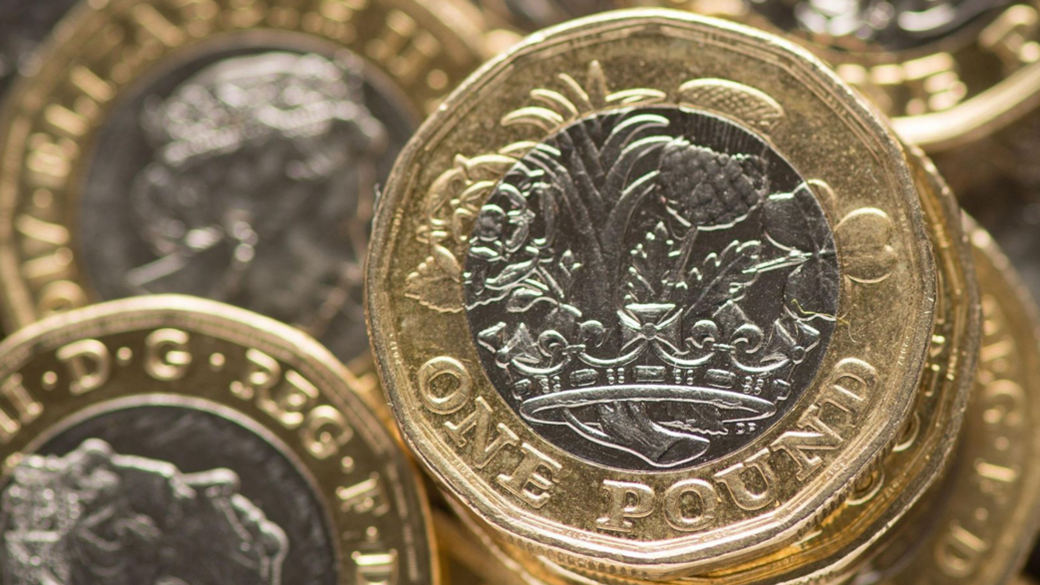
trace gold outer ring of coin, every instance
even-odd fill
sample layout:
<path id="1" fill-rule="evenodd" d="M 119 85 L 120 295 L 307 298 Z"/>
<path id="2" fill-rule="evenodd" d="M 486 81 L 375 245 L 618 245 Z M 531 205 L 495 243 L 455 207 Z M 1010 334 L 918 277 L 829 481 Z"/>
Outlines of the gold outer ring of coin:
<path id="1" fill-rule="evenodd" d="M 709 571 L 789 545 L 829 511 L 895 439 L 909 411 L 932 329 L 935 275 L 916 190 L 899 145 L 880 118 L 809 53 L 777 38 L 740 26 L 673 11 L 614 12 L 579 21 L 533 36 L 468 79 L 424 125 L 399 158 L 377 214 L 366 284 L 367 314 L 380 373 L 406 440 L 433 474 L 482 519 L 517 544 L 566 565 L 656 579 Z M 737 453 L 680 473 L 631 473 L 591 464 L 546 441 L 513 412 L 485 375 L 462 310 L 461 268 L 472 219 L 500 177 L 535 143 L 576 118 L 643 104 L 680 103 L 741 121 L 731 105 L 754 103 L 766 117 L 745 118 L 809 180 L 831 226 L 836 226 L 839 253 L 856 251 L 842 258 L 841 329 L 834 335 L 821 372 L 792 415 Z M 869 366 L 854 378 L 886 381 L 859 386 L 879 408 L 863 410 L 855 419 L 829 420 L 841 446 L 831 450 L 771 452 L 768 445 L 782 445 L 799 431 L 799 418 L 821 405 L 844 366 L 853 363 Z M 668 521 L 656 501 L 643 502 L 637 529 L 622 535 L 600 533 L 604 486 L 631 486 L 639 495 L 691 489 L 691 479 L 717 505 L 710 515 Z M 766 491 L 756 494 L 741 480 L 722 484 L 746 471 L 765 479 Z M 871 345 L 869 358 L 854 340 L 858 334 L 901 342 Z M 480 427 L 478 439 L 452 439 L 445 429 L 471 429 Z M 860 182 L 868 165 L 879 184 L 877 190 Z M 580 107 L 557 96 L 576 87 Z"/>
<path id="2" fill-rule="evenodd" d="M 70 433 L 96 437 L 91 430 L 76 430 L 100 416 L 136 416 L 134 409 L 144 407 L 211 413 L 253 437 L 286 460 L 286 477 L 299 474 L 301 484 L 313 491 L 315 519 L 329 530 L 332 566 L 318 569 L 324 574 L 341 570 L 343 582 L 395 580 L 416 585 L 437 582 L 438 569 L 427 501 L 416 472 L 395 441 L 355 393 L 355 377 L 320 344 L 291 327 L 244 310 L 201 299 L 172 295 L 157 295 L 105 303 L 51 317 L 19 331 L 0 344 L 0 415 L 3 445 L 0 449 L 3 484 L 10 486 L 12 472 L 42 448 L 50 452 L 55 441 Z M 160 440 L 163 428 L 147 427 L 148 437 L 122 436 L 114 443 L 147 458 L 147 449 L 177 450 Z M 301 546 L 298 521 L 294 531 L 282 524 L 289 551 Z M 243 486 L 253 493 L 289 488 L 278 485 L 279 478 L 272 477 L 270 486 Z M 268 521 L 279 498 L 265 498 Z M 236 472 L 234 459 L 220 464 Z M 192 431 L 165 429 L 172 436 Z M 236 468 L 259 465 L 251 459 Z M 185 454 L 181 461 L 192 464 L 192 455 Z"/>
<path id="3" fill-rule="evenodd" d="M 987 233 L 969 221 L 966 228 L 970 231 L 983 305 L 983 336 L 976 381 L 948 484 L 939 498 L 922 500 L 920 515 L 930 517 L 926 522 L 908 522 L 872 553 L 875 559 L 854 582 L 892 585 L 943 584 L 972 585 L 999 585 L 1014 582 L 1031 549 L 1040 520 L 1040 470 L 1035 463 L 1040 457 L 1040 381 L 1034 373 L 1040 369 L 1040 312 L 1005 257 Z"/>
<path id="4" fill-rule="evenodd" d="M 0 300 L 0 314 L 7 328 L 14 330 L 49 314 L 101 300 L 88 281 L 81 256 L 78 227 L 81 192 L 99 132 L 121 96 L 152 72 L 215 43 L 238 39 L 308 47 L 345 48 L 357 54 L 398 88 L 417 114 L 425 114 L 482 61 L 483 42 L 479 28 L 453 2 L 404 0 L 331 1 L 302 5 L 288 0 L 251 0 L 229 4 L 207 0 L 186 3 L 173 0 L 106 0 L 77 4 L 39 51 L 41 67 L 31 76 L 18 79 L 0 111 L 0 149 L 5 153 L 0 165 Z"/>
<path id="5" fill-rule="evenodd" d="M 940 296 L 928 363 L 918 389 L 914 413 L 895 444 L 846 500 L 796 543 L 764 557 L 708 574 L 678 579 L 674 583 L 706 585 L 833 583 L 859 570 L 867 552 L 883 541 L 892 527 L 920 501 L 944 471 L 959 432 L 970 390 L 973 386 L 980 331 L 979 297 L 969 242 L 961 227 L 961 214 L 954 197 L 920 149 L 910 148 L 908 153 L 919 188 L 940 270 Z M 563 567 L 530 557 L 524 559 L 524 565 L 543 564 L 544 570 L 570 582 L 598 581 L 630 585 L 648 585 L 646 581 L 627 580 Z M 522 552 L 514 550 L 515 556 L 522 557 Z"/>
<path id="6" fill-rule="evenodd" d="M 742 1 L 690 0 L 626 0 L 624 5 L 663 6 L 730 18 L 776 32 L 804 44 L 835 67 L 841 77 L 873 100 L 891 120 L 898 133 L 908 142 L 930 151 L 946 150 L 972 142 L 1012 123 L 1040 104 L 1040 4 L 1034 0 L 1022 0 L 1003 7 L 989 22 L 966 31 L 959 30 L 921 48 L 894 51 L 868 50 L 862 48 L 838 49 L 831 38 L 790 30 L 781 31 Z"/>

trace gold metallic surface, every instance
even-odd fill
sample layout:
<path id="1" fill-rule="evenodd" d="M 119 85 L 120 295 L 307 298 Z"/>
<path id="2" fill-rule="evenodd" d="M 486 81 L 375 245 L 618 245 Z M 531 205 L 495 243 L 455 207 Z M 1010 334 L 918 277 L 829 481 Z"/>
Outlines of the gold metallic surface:
<path id="1" fill-rule="evenodd" d="M 0 114 L 0 281 L 3 321 L 10 330 L 28 324 L 43 316 L 99 300 L 87 279 L 78 248 L 80 195 L 99 133 L 122 96 L 141 80 L 219 43 L 278 43 L 321 50 L 345 47 L 363 58 L 409 100 L 416 115 L 426 115 L 467 74 L 481 62 L 483 47 L 481 31 L 455 3 L 446 1 L 376 0 L 362 2 L 259 0 L 226 3 L 208 0 L 198 2 L 122 0 L 80 3 L 66 18 L 39 52 L 40 70 L 17 81 Z"/>
<path id="2" fill-rule="evenodd" d="M 433 511 L 433 518 L 436 537 L 442 546 L 445 570 L 445 582 L 461 585 L 543 585 L 543 582 L 534 577 L 529 571 L 515 560 L 505 555 L 487 535 L 474 530 L 448 509 L 435 507 Z"/>
<path id="3" fill-rule="evenodd" d="M 889 535 L 889 531 L 928 492 L 944 470 L 961 427 L 969 392 L 973 386 L 980 331 L 978 294 L 968 238 L 961 229 L 961 214 L 953 197 L 928 160 L 915 150 L 910 153 L 940 270 L 940 299 L 926 369 L 918 390 L 914 411 L 899 439 L 843 503 L 799 541 L 772 554 L 708 574 L 676 580 L 671 583 L 710 585 L 768 583 L 831 583 L 845 578 L 860 569 L 868 552 Z M 534 573 L 572 583 L 603 582 L 631 585 L 648 585 L 649 581 L 635 581 L 563 567 L 502 545 Z"/>
<path id="4" fill-rule="evenodd" d="M 972 233 L 976 268 L 982 292 L 983 336 L 976 382 L 949 482 L 938 497 L 925 500 L 917 522 L 908 525 L 882 547 L 872 567 L 854 582 L 862 584 L 881 582 L 891 585 L 999 585 L 1014 581 L 1035 539 L 1040 513 L 1040 405 L 1040 357 L 1037 307 L 1018 281 L 1010 265 L 985 232 L 976 228 Z"/>
<path id="5" fill-rule="evenodd" d="M 212 413 L 247 429 L 282 453 L 313 488 L 313 497 L 330 534 L 336 565 L 317 570 L 338 574 L 340 583 L 391 581 L 418 585 L 437 582 L 437 560 L 427 502 L 415 469 L 356 393 L 356 378 L 317 342 L 288 326 L 240 309 L 185 296 L 161 295 L 110 302 L 55 316 L 21 330 L 0 344 L 0 433 L 0 480 L 6 485 L 14 469 L 55 436 L 98 414 L 139 406 L 182 407 Z M 271 476 L 271 485 L 248 485 L 255 494 L 278 488 L 279 477 Z M 162 442 L 164 428 L 147 428 L 151 440 Z M 145 499 L 152 494 L 144 490 L 137 495 Z"/>
<path id="6" fill-rule="evenodd" d="M 871 110 L 808 54 L 789 44 L 742 27 L 668 11 L 630 11 L 594 17 L 533 37 L 468 80 L 422 128 L 398 161 L 378 212 L 367 283 L 368 316 L 380 373 L 407 441 L 434 475 L 481 518 L 518 545 L 559 562 L 607 572 L 664 578 L 717 569 L 779 549 L 807 531 L 866 475 L 886 446 L 894 442 L 910 409 L 933 325 L 935 272 L 914 183 L 897 142 Z M 718 80 L 763 93 L 778 104 L 784 115 L 756 128 L 814 185 L 828 220 L 837 227 L 839 259 L 845 276 L 839 311 L 840 321 L 820 375 L 794 411 L 757 441 L 732 455 L 685 472 L 632 474 L 588 464 L 545 442 L 511 412 L 484 375 L 462 313 L 460 277 L 447 268 L 463 259 L 469 220 L 493 184 L 529 146 L 573 118 L 637 103 L 678 104 L 683 99 L 677 90 L 686 80 Z M 620 537 L 599 532 L 604 480 L 636 481 L 661 494 L 677 481 L 695 478 L 709 485 L 718 472 L 740 464 L 758 468 L 764 460 L 778 480 L 766 485 L 767 511 L 741 509 L 722 488 L 711 527 L 692 534 L 675 531 L 661 515 L 649 514 L 634 531 Z M 787 433 L 804 432 L 804 417 L 822 404 L 848 359 L 863 361 L 886 383 L 862 386 L 870 395 L 855 417 L 829 412 L 824 423 L 839 439 L 827 449 L 812 450 L 808 468 L 771 445 Z M 541 128 L 499 123 L 508 114 L 531 104 L 531 91 L 552 88 L 562 73 L 585 90 L 589 102 L 582 109 Z M 518 439 L 476 466 L 476 448 L 451 442 L 442 426 L 470 415 L 477 397 L 488 410 L 488 429 L 505 428 Z M 711 111 L 748 123 L 740 114 L 716 102 Z M 528 474 L 519 488 L 510 480 L 518 473 Z M 883 220 L 859 223 L 864 214 Z M 437 406 L 450 398 L 451 411 Z"/>

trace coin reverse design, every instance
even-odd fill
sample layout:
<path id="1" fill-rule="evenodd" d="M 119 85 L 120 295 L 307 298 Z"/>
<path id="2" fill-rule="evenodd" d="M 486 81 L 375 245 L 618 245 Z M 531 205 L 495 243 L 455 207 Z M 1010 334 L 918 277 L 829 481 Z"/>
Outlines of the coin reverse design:
<path id="1" fill-rule="evenodd" d="M 701 463 L 740 448 L 781 417 L 815 377 L 834 328 L 839 292 L 839 273 L 831 228 L 805 180 L 761 138 L 730 120 L 689 109 L 660 107 L 623 110 L 584 118 L 535 146 L 504 176 L 476 217 L 466 260 L 466 314 L 487 375 L 520 416 L 559 447 L 597 463 L 632 470 L 674 469 Z"/>
<path id="2" fill-rule="evenodd" d="M 916 187 L 898 143 L 872 111 L 805 51 L 759 32 L 677 11 L 604 13 L 533 36 L 471 77 L 430 117 L 401 153 L 376 214 L 366 285 L 368 319 L 379 370 L 405 438 L 431 472 L 480 518 L 512 543 L 561 565 L 638 578 L 664 579 L 706 572 L 785 547 L 841 498 L 894 441 L 908 416 L 930 339 L 936 296 L 935 266 Z"/>

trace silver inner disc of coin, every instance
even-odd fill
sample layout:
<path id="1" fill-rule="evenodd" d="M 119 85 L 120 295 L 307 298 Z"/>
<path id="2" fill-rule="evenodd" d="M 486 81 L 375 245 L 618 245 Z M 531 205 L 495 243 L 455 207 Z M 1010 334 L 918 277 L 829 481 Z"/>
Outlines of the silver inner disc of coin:
<path id="1" fill-rule="evenodd" d="M 0 495 L 0 573 L 3 583 L 101 583 L 119 585 L 335 584 L 339 582 L 336 557 L 323 510 L 310 484 L 278 446 L 216 410 L 203 410 L 192 404 L 124 404 L 96 412 L 51 436 L 16 468 Z"/>
<path id="2" fill-rule="evenodd" d="M 184 293 L 232 303 L 298 326 L 318 338 L 346 362 L 368 351 L 361 298 L 362 272 L 377 184 L 388 174 L 394 158 L 414 130 L 414 117 L 397 91 L 357 57 L 345 51 L 325 54 L 264 46 L 206 51 L 141 81 L 119 101 L 100 132 L 86 176 L 79 211 L 80 245 L 89 282 L 104 300 L 151 293 Z"/>
<path id="3" fill-rule="evenodd" d="M 541 436 L 572 454 L 601 465 L 639 471 L 678 469 L 706 463 L 742 448 L 782 418 L 816 377 L 835 326 L 839 296 L 839 271 L 832 230 L 811 188 L 792 166 L 764 140 L 731 120 L 678 107 L 649 107 L 601 113 L 573 123 L 536 146 L 505 175 L 479 213 L 470 238 L 464 280 L 466 315 L 484 370 L 507 403 Z"/>
<path id="4" fill-rule="evenodd" d="M 801 30 L 832 39 L 836 47 L 864 51 L 901 51 L 917 49 L 965 32 L 975 34 L 1002 9 L 1012 4 L 1009 0 L 800 0 L 793 2 L 785 0 L 749 0 L 750 7 L 769 19 L 780 28 L 790 31 Z"/>

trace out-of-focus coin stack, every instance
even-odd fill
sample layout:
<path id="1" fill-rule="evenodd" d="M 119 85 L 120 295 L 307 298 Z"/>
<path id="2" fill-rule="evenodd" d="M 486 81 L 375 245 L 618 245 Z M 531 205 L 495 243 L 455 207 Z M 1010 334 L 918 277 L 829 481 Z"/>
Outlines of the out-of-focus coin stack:
<path id="1" fill-rule="evenodd" d="M 1026 566 L 1040 525 L 1040 268 L 1040 3 L 977 0 L 0 0 L 0 313 L 7 336 L 0 344 L 0 585 L 435 584 L 494 585 L 1025 584 L 1040 576 L 1040 553 Z"/>

